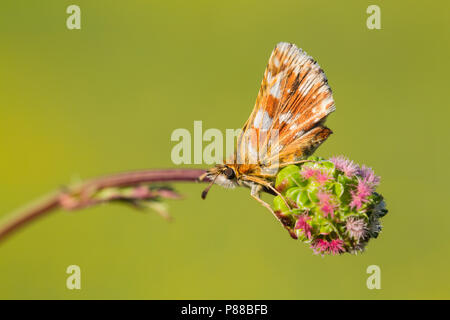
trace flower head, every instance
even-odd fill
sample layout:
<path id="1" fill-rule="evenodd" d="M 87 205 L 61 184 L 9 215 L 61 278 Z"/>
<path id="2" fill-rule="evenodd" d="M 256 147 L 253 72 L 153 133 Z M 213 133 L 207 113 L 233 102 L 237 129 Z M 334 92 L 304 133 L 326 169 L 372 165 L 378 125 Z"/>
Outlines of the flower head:
<path id="1" fill-rule="evenodd" d="M 366 180 L 358 179 L 358 183 L 356 187 L 356 190 L 351 190 L 352 200 L 350 204 L 351 209 L 356 208 L 357 210 L 361 209 L 362 205 L 367 202 L 368 202 L 368 197 L 372 194 L 373 190 L 373 188 Z"/>
<path id="2" fill-rule="evenodd" d="M 360 197 L 365 199 L 372 194 L 373 190 L 373 187 L 365 180 L 359 180 L 358 183 L 356 190 L 356 191 Z"/>
<path id="3" fill-rule="evenodd" d="M 349 205 L 350 208 L 360 210 L 363 205 L 367 200 L 359 195 L 358 193 L 352 190 L 351 189 L 351 193 L 352 199 Z"/>
<path id="4" fill-rule="evenodd" d="M 316 254 L 323 254 L 327 252 L 328 250 L 328 245 L 329 245 L 328 241 L 322 239 L 318 239 L 312 243 L 311 247 L 313 250 L 315 255 Z"/>
<path id="5" fill-rule="evenodd" d="M 329 215 L 334 218 L 334 212 L 335 206 L 332 201 L 331 196 L 329 193 L 323 192 L 321 191 L 317 193 L 317 197 L 319 200 L 319 206 L 325 217 Z"/>
<path id="6" fill-rule="evenodd" d="M 364 182 L 374 187 L 378 185 L 379 185 L 380 179 L 380 177 L 375 175 L 374 171 L 371 168 L 364 165 L 362 165 L 359 171 L 359 174 Z"/>
<path id="7" fill-rule="evenodd" d="M 317 170 L 313 168 L 307 167 L 301 171 L 301 174 L 304 179 L 308 179 L 312 177 L 315 177 L 317 173 Z"/>
<path id="8" fill-rule="evenodd" d="M 329 241 L 322 239 L 316 239 L 311 246 L 315 254 L 329 254 L 336 255 L 345 252 L 344 244 L 343 240 L 338 239 L 334 239 L 330 241 Z"/>
<path id="9" fill-rule="evenodd" d="M 341 171 L 349 178 L 351 178 L 357 174 L 359 170 L 359 166 L 352 161 L 343 156 L 336 156 L 338 157 L 334 157 L 330 158 L 330 161 L 333 162 L 336 168 Z"/>
<path id="10" fill-rule="evenodd" d="M 318 170 L 316 173 L 315 177 L 317 181 L 320 185 L 323 185 L 331 179 L 331 177 L 324 171 Z"/>
<path id="11" fill-rule="evenodd" d="M 311 237 L 311 225 L 307 222 L 311 220 L 311 218 L 306 214 L 302 214 L 299 216 L 294 228 L 296 230 L 300 230 L 303 232 L 307 239 L 310 239 Z"/>
<path id="12" fill-rule="evenodd" d="M 301 241 L 309 244 L 315 254 L 328 255 L 336 255 L 344 253 L 356 254 L 363 251 L 369 241 L 377 237 L 381 230 L 380 220 L 388 213 L 382 196 L 375 190 L 381 180 L 370 167 L 360 166 L 344 157 L 334 157 L 329 160 L 313 156 L 308 158 L 307 163 L 296 165 L 290 165 L 280 170 L 276 177 L 275 188 L 281 193 L 275 197 L 273 208 L 284 218 L 282 222 L 292 235 Z M 286 200 L 293 205 L 291 209 L 286 204 Z"/>
<path id="13" fill-rule="evenodd" d="M 345 252 L 345 250 L 343 246 L 344 243 L 343 240 L 338 239 L 334 239 L 333 241 L 332 239 L 328 246 L 329 253 L 336 255 Z"/>
<path id="14" fill-rule="evenodd" d="M 358 241 L 359 241 L 365 237 L 367 230 L 367 225 L 363 219 L 358 219 L 354 217 L 349 217 L 346 222 L 346 230 L 349 236 L 354 239 Z"/>

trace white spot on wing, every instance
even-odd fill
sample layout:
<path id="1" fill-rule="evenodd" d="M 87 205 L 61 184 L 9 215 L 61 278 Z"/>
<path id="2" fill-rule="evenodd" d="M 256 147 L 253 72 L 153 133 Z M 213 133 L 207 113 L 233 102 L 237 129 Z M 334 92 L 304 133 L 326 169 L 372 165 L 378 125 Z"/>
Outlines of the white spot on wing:
<path id="1" fill-rule="evenodd" d="M 310 74 L 308 74 L 305 79 L 303 84 L 298 87 L 298 89 L 299 93 L 305 96 L 309 93 L 310 90 L 314 83 L 314 80 Z"/>
<path id="2" fill-rule="evenodd" d="M 271 126 L 272 122 L 272 118 L 270 117 L 266 111 L 265 111 L 263 115 L 262 120 L 261 131 L 264 132 L 268 131 Z"/>
<path id="3" fill-rule="evenodd" d="M 259 110 L 256 115 L 254 119 L 253 125 L 255 128 L 259 128 L 260 127 L 263 116 L 263 111 L 261 110 Z"/>
<path id="4" fill-rule="evenodd" d="M 278 77 L 276 81 L 272 87 L 270 89 L 269 93 L 274 97 L 278 99 L 282 98 L 281 97 L 281 93 L 280 88 L 281 77 Z"/>
<path id="5" fill-rule="evenodd" d="M 270 71 L 268 71 L 266 80 L 268 84 L 269 83 L 270 84 L 272 79 L 272 75 Z"/>
<path id="6" fill-rule="evenodd" d="M 297 132 L 295 136 L 295 138 L 299 138 L 304 135 L 304 131 L 302 130 L 298 132 Z"/>
<path id="7" fill-rule="evenodd" d="M 292 116 L 291 112 L 286 112 L 288 113 L 284 113 L 280 114 L 279 118 L 279 122 L 280 124 L 284 122 L 289 123 L 290 119 Z"/>
<path id="8" fill-rule="evenodd" d="M 248 145 L 248 153 L 251 159 L 257 160 L 258 154 L 257 156 L 257 151 L 253 148 L 252 144 L 249 140 Z"/>
<path id="9" fill-rule="evenodd" d="M 273 61 L 275 66 L 278 68 L 280 64 L 280 62 L 278 58 L 276 57 L 274 57 Z"/>

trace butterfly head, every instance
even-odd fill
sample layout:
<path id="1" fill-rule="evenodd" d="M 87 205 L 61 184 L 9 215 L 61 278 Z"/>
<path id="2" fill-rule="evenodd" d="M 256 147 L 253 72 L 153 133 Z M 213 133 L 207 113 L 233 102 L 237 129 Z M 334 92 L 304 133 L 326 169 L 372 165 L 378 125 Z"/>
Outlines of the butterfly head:
<path id="1" fill-rule="evenodd" d="M 202 193 L 202 198 L 205 199 L 208 192 L 214 183 L 223 186 L 221 187 L 230 188 L 235 188 L 238 184 L 238 177 L 236 169 L 232 166 L 221 164 L 219 164 L 214 167 L 210 168 L 205 174 L 204 176 L 199 179 L 203 180 L 206 178 L 212 182 L 205 189 Z"/>

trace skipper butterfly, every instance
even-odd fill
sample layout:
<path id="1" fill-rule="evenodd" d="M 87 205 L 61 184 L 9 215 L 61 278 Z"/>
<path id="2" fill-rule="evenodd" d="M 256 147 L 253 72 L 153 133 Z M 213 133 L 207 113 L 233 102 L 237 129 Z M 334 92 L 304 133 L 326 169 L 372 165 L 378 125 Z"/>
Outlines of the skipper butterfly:
<path id="1" fill-rule="evenodd" d="M 252 113 L 246 122 L 237 140 L 237 147 L 232 157 L 223 163 L 209 169 L 200 179 L 208 178 L 212 183 L 202 192 L 203 199 L 214 183 L 230 188 L 237 186 L 245 186 L 251 188 L 251 196 L 272 212 L 282 224 L 281 218 L 274 212 L 269 204 L 263 201 L 260 197 L 262 191 L 282 196 L 274 186 L 276 175 L 280 168 L 292 164 L 304 162 L 306 157 L 312 154 L 318 146 L 328 138 L 332 131 L 324 125 L 325 119 L 335 108 L 332 92 L 328 85 L 326 76 L 315 60 L 293 44 L 285 43 L 279 43 L 271 54 Z"/>

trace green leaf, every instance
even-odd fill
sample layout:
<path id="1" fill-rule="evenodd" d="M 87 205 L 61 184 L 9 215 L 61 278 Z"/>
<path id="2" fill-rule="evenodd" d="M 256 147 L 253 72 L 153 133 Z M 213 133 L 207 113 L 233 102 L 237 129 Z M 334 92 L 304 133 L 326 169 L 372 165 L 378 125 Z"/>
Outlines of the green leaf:
<path id="1" fill-rule="evenodd" d="M 279 211 L 279 212 L 284 215 L 290 213 L 289 210 L 281 196 L 276 196 L 273 201 L 273 207 L 274 211 Z"/>
<path id="2" fill-rule="evenodd" d="M 335 164 L 330 161 L 325 161 L 321 162 L 321 163 L 324 169 L 325 168 L 328 172 L 333 173 L 334 173 L 335 169 Z"/>
<path id="3" fill-rule="evenodd" d="M 286 197 L 294 201 L 300 208 L 304 208 L 309 207 L 311 206 L 311 202 L 308 196 L 308 192 L 304 188 L 298 187 L 293 187 L 295 188 L 290 188 L 286 193 Z"/>
<path id="4" fill-rule="evenodd" d="M 325 223 L 320 226 L 320 230 L 319 231 L 322 235 L 322 233 L 327 234 L 331 233 L 333 230 L 334 232 L 334 230 L 333 226 L 329 223 Z"/>
<path id="5" fill-rule="evenodd" d="M 303 178 L 301 176 L 299 167 L 295 165 L 290 165 L 280 170 L 276 177 L 275 188 L 282 193 L 286 192 L 288 189 L 293 187 L 300 186 L 302 183 Z"/>
<path id="6" fill-rule="evenodd" d="M 308 196 L 311 201 L 315 202 L 319 202 L 319 198 L 317 196 L 317 189 L 315 188 L 313 189 L 308 189 Z"/>
<path id="7" fill-rule="evenodd" d="M 339 198 L 343 195 L 344 191 L 344 186 L 340 183 L 337 182 L 333 184 L 333 193 Z"/>
<path id="8" fill-rule="evenodd" d="M 286 193 L 286 197 L 297 203 L 297 199 L 299 194 L 301 193 L 302 189 L 298 187 L 295 187 L 288 189 Z"/>
<path id="9" fill-rule="evenodd" d="M 308 192 L 306 190 L 302 190 L 298 196 L 298 201 L 296 202 L 300 204 L 304 207 L 310 206 L 311 204 L 311 202 L 308 196 Z"/>
<path id="10" fill-rule="evenodd" d="M 339 174 L 337 178 L 337 181 L 342 184 L 345 185 L 352 180 L 350 179 L 343 174 Z"/>

